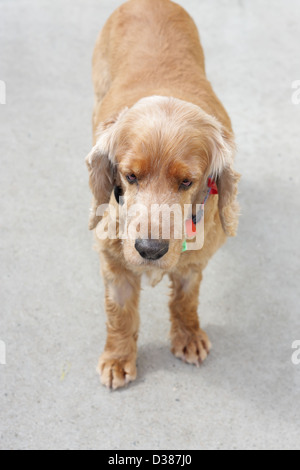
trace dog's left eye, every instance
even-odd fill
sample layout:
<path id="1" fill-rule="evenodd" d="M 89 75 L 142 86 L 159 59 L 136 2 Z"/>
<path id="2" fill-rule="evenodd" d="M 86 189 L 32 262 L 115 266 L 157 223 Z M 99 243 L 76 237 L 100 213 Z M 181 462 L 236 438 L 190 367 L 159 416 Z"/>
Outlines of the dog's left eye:
<path id="1" fill-rule="evenodd" d="M 128 175 L 126 177 L 127 181 L 131 184 L 133 184 L 137 182 L 137 177 L 133 174 Z"/>
<path id="2" fill-rule="evenodd" d="M 184 180 L 183 180 L 180 186 L 183 189 L 187 189 L 191 187 L 193 183 L 191 183 L 193 182 L 187 179 L 186 179 Z"/>

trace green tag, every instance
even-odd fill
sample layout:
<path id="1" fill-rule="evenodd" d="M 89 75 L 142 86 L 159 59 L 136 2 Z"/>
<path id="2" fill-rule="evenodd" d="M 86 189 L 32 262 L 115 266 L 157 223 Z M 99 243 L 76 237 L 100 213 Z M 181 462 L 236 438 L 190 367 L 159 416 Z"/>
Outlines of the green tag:
<path id="1" fill-rule="evenodd" d="M 187 250 L 187 243 L 185 239 L 182 245 L 182 252 L 188 251 Z"/>

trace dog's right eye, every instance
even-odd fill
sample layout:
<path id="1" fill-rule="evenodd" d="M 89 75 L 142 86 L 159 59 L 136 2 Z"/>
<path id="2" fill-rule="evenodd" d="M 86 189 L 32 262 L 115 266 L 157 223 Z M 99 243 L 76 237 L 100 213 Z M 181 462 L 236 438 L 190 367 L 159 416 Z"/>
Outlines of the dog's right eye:
<path id="1" fill-rule="evenodd" d="M 187 179 L 183 180 L 180 186 L 180 188 L 184 189 L 185 190 L 189 189 L 192 186 L 193 182 Z"/>
<path id="2" fill-rule="evenodd" d="M 137 182 L 137 177 L 133 174 L 128 175 L 126 177 L 127 181 L 131 184 L 133 184 Z"/>

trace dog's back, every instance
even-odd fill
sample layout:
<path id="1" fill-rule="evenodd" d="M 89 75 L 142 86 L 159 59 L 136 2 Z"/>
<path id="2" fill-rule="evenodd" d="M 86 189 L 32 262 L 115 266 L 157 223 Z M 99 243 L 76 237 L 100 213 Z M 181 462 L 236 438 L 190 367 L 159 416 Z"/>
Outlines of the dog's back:
<path id="1" fill-rule="evenodd" d="M 93 62 L 93 78 L 97 103 L 95 114 L 95 125 L 123 107 L 132 105 L 143 97 L 152 95 L 171 96 L 197 104 L 205 111 L 217 117 L 227 129 L 231 131 L 231 124 L 228 115 L 213 91 L 211 86 L 206 77 L 203 51 L 201 46 L 197 28 L 193 20 L 183 8 L 170 0 L 130 0 L 118 8 L 108 20 L 99 37 L 95 48 Z"/>

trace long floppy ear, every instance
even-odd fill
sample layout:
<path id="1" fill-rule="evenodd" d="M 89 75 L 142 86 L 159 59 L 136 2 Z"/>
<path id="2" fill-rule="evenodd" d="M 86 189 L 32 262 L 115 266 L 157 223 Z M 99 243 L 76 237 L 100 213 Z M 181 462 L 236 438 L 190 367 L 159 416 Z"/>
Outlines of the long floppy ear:
<path id="1" fill-rule="evenodd" d="M 114 187 L 115 175 L 115 156 L 118 139 L 118 135 L 120 128 L 120 123 L 128 108 L 125 108 L 116 116 L 100 124 L 98 128 L 97 135 L 98 137 L 95 145 L 85 159 L 89 173 L 89 184 L 94 197 L 93 199 L 92 208 L 90 209 L 89 228 L 91 230 L 95 228 L 102 218 L 97 215 L 97 209 L 100 205 L 109 203 L 111 193 Z"/>
<path id="2" fill-rule="evenodd" d="M 213 133 L 213 142 L 211 158 L 211 172 L 216 179 L 218 189 L 219 199 L 218 203 L 220 219 L 222 224 L 223 229 L 227 236 L 235 236 L 237 231 L 239 215 L 239 205 L 236 199 L 238 191 L 238 183 L 240 179 L 240 174 L 233 169 L 234 158 L 236 149 L 233 136 L 223 128 L 219 122 L 215 120 L 215 130 Z"/>
<path id="3" fill-rule="evenodd" d="M 219 199 L 218 203 L 220 220 L 224 231 L 227 236 L 235 236 L 237 231 L 240 212 L 240 208 L 237 201 L 238 185 L 241 175 L 234 170 L 233 166 L 236 149 L 233 135 L 226 131 L 221 126 L 218 137 L 216 146 L 212 155 L 212 166 L 216 176 L 216 181 L 218 189 Z"/>
<path id="4" fill-rule="evenodd" d="M 239 214 L 239 205 L 236 199 L 238 191 L 238 183 L 240 179 L 240 174 L 233 169 L 234 158 L 236 149 L 233 135 L 224 129 L 218 120 L 211 116 L 206 115 L 205 120 L 202 124 L 202 128 L 205 132 L 206 146 L 206 152 L 210 157 L 210 167 L 207 176 L 213 176 L 217 183 L 219 198 L 218 202 L 219 214 L 223 229 L 227 236 L 235 236 L 237 231 Z"/>
<path id="5" fill-rule="evenodd" d="M 238 183 L 240 179 L 241 175 L 234 170 L 231 163 L 223 168 L 221 175 L 217 178 L 217 183 L 219 195 L 219 213 L 222 225 L 225 232 L 227 236 L 235 236 L 237 231 L 238 225 L 238 221 L 240 213 L 240 207 L 236 199 L 238 191 Z"/>

